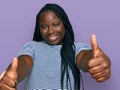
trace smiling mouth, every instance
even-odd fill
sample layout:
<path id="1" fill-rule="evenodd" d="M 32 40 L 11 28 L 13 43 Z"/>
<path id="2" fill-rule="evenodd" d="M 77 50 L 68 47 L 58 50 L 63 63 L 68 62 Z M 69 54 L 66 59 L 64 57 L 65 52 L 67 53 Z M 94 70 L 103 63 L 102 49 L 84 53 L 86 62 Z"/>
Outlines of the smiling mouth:
<path id="1" fill-rule="evenodd" d="M 56 40 L 58 36 L 56 35 L 52 36 L 54 35 L 50 36 L 49 35 L 48 40 L 53 41 L 55 41 Z"/>

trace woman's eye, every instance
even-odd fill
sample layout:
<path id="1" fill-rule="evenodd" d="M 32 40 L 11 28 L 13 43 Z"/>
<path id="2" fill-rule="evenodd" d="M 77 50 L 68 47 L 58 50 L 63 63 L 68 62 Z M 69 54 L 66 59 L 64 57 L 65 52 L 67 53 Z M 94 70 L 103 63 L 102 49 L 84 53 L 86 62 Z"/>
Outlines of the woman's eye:
<path id="1" fill-rule="evenodd" d="M 59 25 L 59 23 L 54 23 L 53 25 L 54 27 L 58 27 Z"/>
<path id="2" fill-rule="evenodd" d="M 48 26 L 42 26 L 41 25 L 40 30 L 48 30 Z"/>

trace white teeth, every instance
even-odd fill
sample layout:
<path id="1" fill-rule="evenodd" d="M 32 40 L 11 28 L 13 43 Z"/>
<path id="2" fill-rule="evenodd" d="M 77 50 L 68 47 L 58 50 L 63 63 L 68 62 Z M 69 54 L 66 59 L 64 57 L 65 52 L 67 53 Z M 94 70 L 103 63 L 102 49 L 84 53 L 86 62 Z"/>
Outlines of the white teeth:
<path id="1" fill-rule="evenodd" d="M 50 35 L 49 40 L 52 41 L 56 40 L 57 36 L 51 36 Z"/>

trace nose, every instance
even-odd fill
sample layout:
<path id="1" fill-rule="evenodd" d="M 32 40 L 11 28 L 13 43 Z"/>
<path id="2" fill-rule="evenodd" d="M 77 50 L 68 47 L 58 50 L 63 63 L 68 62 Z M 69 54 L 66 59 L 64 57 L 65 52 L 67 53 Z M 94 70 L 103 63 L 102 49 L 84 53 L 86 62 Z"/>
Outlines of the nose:
<path id="1" fill-rule="evenodd" d="M 54 29 L 51 25 L 49 28 L 49 33 L 51 33 L 49 34 L 54 33 L 55 30 Z"/>

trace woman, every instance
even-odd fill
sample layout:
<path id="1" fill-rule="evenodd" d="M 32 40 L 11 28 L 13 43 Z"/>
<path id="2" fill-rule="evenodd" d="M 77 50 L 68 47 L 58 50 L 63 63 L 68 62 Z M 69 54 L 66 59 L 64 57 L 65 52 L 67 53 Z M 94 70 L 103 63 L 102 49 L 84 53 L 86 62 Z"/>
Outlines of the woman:
<path id="1" fill-rule="evenodd" d="M 33 38 L 33 41 L 27 42 L 20 51 L 17 58 L 14 58 L 11 64 L 5 72 L 1 75 L 0 86 L 0 90 L 16 90 L 16 84 L 26 78 L 27 79 L 26 88 L 25 90 L 42 89 L 63 89 L 74 90 L 78 90 L 82 89 L 81 84 L 82 86 L 81 78 L 80 69 L 84 71 L 89 72 L 94 79 L 99 82 L 102 82 L 110 78 L 110 60 L 98 46 L 95 35 L 92 35 L 91 40 L 91 42 L 92 48 L 91 48 L 85 44 L 81 43 L 74 43 L 74 35 L 73 30 L 68 17 L 63 8 L 56 4 L 46 4 L 40 11 L 37 16 L 36 19 L 36 23 L 35 30 Z"/>

